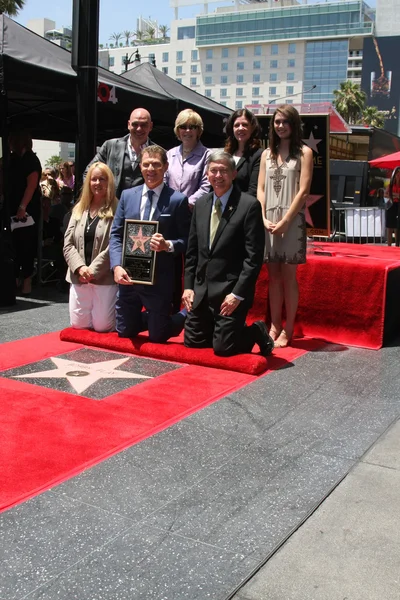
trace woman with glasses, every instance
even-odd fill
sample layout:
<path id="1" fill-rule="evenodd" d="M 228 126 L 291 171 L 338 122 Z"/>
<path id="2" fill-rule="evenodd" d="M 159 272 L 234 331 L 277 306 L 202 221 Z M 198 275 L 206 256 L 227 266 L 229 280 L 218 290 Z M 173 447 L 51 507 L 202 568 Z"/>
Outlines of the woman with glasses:
<path id="1" fill-rule="evenodd" d="M 176 136 L 181 143 L 167 152 L 168 161 L 169 165 L 165 180 L 171 188 L 184 194 L 188 197 L 189 207 L 192 211 L 197 199 L 211 190 L 206 173 L 206 165 L 209 154 L 209 150 L 200 142 L 200 138 L 203 132 L 203 122 L 199 114 L 190 109 L 185 109 L 178 114 L 175 123 L 174 132 Z"/>
<path id="2" fill-rule="evenodd" d="M 66 279 L 71 284 L 70 291 L 69 306 L 71 326 L 78 329 L 88 328 L 100 332 L 115 330 L 115 308 L 117 289 L 110 266 L 109 251 L 109 240 L 111 228 L 118 201 L 115 194 L 114 176 L 108 166 L 97 161 L 89 167 L 80 198 L 74 207 L 64 239 L 64 257 L 68 267 Z"/>
<path id="3" fill-rule="evenodd" d="M 233 156 L 236 164 L 237 174 L 235 181 L 241 190 L 255 197 L 257 194 L 257 185 L 262 151 L 261 144 L 261 129 L 257 119 L 253 113 L 247 109 L 239 109 L 230 116 L 225 127 L 225 132 L 227 136 L 224 150 Z"/>
<path id="4" fill-rule="evenodd" d="M 305 202 L 310 190 L 313 168 L 313 151 L 302 143 L 302 126 L 299 114 L 292 105 L 280 105 L 276 110 L 270 122 L 269 133 L 269 147 L 262 154 L 258 186 L 257 198 L 261 202 L 266 236 L 266 247 L 265 254 L 269 278 L 269 296 L 271 323 L 270 335 L 275 340 L 275 347 L 285 347 L 289 345 L 293 334 L 298 301 L 297 265 L 306 262 L 306 241 Z M 285 306 L 286 318 L 284 326 L 282 319 L 283 304 Z"/>

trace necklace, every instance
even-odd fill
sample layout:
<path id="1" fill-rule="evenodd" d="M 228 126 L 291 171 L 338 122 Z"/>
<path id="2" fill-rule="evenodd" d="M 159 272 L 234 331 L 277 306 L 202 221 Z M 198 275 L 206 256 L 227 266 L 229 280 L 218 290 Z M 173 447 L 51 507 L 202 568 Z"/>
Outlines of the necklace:
<path id="1" fill-rule="evenodd" d="M 98 219 L 98 215 L 97 212 L 95 213 L 93 217 L 91 215 L 89 211 L 87 217 L 86 232 L 88 233 L 92 224 Z"/>

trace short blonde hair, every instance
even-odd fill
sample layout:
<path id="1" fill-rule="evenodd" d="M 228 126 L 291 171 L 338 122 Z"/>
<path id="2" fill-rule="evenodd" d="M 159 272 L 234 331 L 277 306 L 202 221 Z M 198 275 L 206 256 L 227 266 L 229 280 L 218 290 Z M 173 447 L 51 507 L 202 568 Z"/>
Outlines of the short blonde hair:
<path id="1" fill-rule="evenodd" d="M 110 169 L 106 164 L 99 162 L 95 162 L 90 167 L 87 173 L 79 200 L 72 210 L 72 215 L 75 220 L 80 220 L 85 210 L 89 210 L 93 195 L 90 187 L 91 177 L 95 168 L 99 169 L 103 175 L 107 177 L 107 195 L 106 204 L 99 210 L 98 214 L 99 218 L 103 218 L 110 219 L 114 216 L 118 202 L 115 192 L 115 188 L 114 177 Z"/>
<path id="2" fill-rule="evenodd" d="M 183 109 L 178 115 L 175 122 L 174 131 L 175 135 L 179 140 L 179 126 L 187 124 L 193 124 L 197 126 L 198 135 L 198 139 L 200 138 L 203 132 L 204 128 L 203 121 L 200 115 L 191 109 Z"/>

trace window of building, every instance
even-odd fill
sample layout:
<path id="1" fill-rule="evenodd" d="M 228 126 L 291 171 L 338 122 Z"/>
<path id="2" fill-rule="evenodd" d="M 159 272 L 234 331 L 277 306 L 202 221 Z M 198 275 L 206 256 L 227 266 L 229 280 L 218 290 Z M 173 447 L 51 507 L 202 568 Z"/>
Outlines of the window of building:
<path id="1" fill-rule="evenodd" d="M 191 53 L 191 60 L 193 61 L 197 61 L 198 59 L 198 50 L 192 50 Z"/>
<path id="2" fill-rule="evenodd" d="M 287 99 L 286 102 L 286 104 L 293 104 L 293 99 Z"/>
<path id="3" fill-rule="evenodd" d="M 221 63 L 221 71 L 228 71 L 228 63 Z"/>
<path id="4" fill-rule="evenodd" d="M 278 55 L 279 51 L 279 49 L 278 44 L 272 44 L 271 47 L 271 55 Z"/>
<path id="5" fill-rule="evenodd" d="M 238 52 L 237 56 L 240 57 L 244 57 L 245 55 L 245 48 L 243 47 L 238 47 Z"/>
<path id="6" fill-rule="evenodd" d="M 191 68 L 191 73 L 193 73 L 193 74 L 198 72 L 198 65 L 196 64 L 193 65 L 192 63 Z"/>
<path id="7" fill-rule="evenodd" d="M 177 38 L 178 40 L 189 39 L 195 39 L 195 26 L 188 26 L 184 27 L 178 27 L 177 34 Z"/>
<path id="8" fill-rule="evenodd" d="M 253 106 L 255 105 L 259 105 L 260 103 L 260 101 L 256 99 L 252 99 L 252 102 L 251 102 Z M 253 111 L 255 115 L 256 113 L 257 115 L 257 111 Z"/>
<path id="9" fill-rule="evenodd" d="M 295 66 L 295 59 L 288 59 L 287 63 L 287 67 L 290 68 L 294 68 Z"/>
<path id="10" fill-rule="evenodd" d="M 253 87 L 252 90 L 252 95 L 255 96 L 259 96 L 260 94 L 260 88 L 258 87 Z"/>
<path id="11" fill-rule="evenodd" d="M 109 55 L 108 63 L 109 67 L 114 67 L 115 63 L 115 58 L 110 56 Z"/>
<path id="12" fill-rule="evenodd" d="M 183 74 L 183 67 L 181 66 L 176 66 L 176 75 L 180 75 Z"/>
<path id="13" fill-rule="evenodd" d="M 227 106 L 227 102 L 225 101 L 220 101 L 220 104 L 226 107 Z"/>
<path id="14" fill-rule="evenodd" d="M 287 81 L 294 81 L 295 79 L 295 74 L 292 72 L 288 72 L 287 75 Z"/>
<path id="15" fill-rule="evenodd" d="M 205 67 L 205 71 L 208 72 L 212 72 L 212 64 L 210 63 L 206 63 Z"/>
<path id="16" fill-rule="evenodd" d="M 167 75 L 168 75 L 168 67 L 162 67 L 162 72 Z"/>
<path id="17" fill-rule="evenodd" d="M 276 60 L 271 60 L 270 63 L 270 68 L 273 68 L 274 69 L 278 68 L 278 61 Z"/>
<path id="18" fill-rule="evenodd" d="M 220 93 L 220 97 L 227 97 L 227 88 L 221 88 Z"/>
<path id="19" fill-rule="evenodd" d="M 149 53 L 148 57 L 148 61 L 150 64 L 154 64 L 156 60 L 155 54 L 153 53 Z"/>
<path id="20" fill-rule="evenodd" d="M 183 61 L 183 51 L 177 51 L 176 54 L 176 61 L 179 62 Z"/>
<path id="21" fill-rule="evenodd" d="M 175 79 L 178 83 L 182 84 L 182 78 L 177 78 Z"/>
<path id="22" fill-rule="evenodd" d="M 237 70 L 244 70 L 244 62 L 237 62 Z"/>
<path id="23" fill-rule="evenodd" d="M 197 77 L 191 77 L 190 79 L 190 83 L 191 87 L 193 87 L 197 85 Z"/>
<path id="24" fill-rule="evenodd" d="M 269 87 L 269 95 L 271 96 L 275 96 L 277 92 L 276 93 L 277 88 L 275 87 Z"/>
<path id="25" fill-rule="evenodd" d="M 220 82 L 223 86 L 224 85 L 228 84 L 228 76 L 224 76 L 226 75 L 222 76 L 221 77 Z"/>
<path id="26" fill-rule="evenodd" d="M 236 101 L 235 103 L 235 107 L 236 109 L 240 109 L 243 108 L 243 101 Z"/>
<path id="27" fill-rule="evenodd" d="M 224 58 L 228 58 L 229 56 L 229 48 L 222 48 L 221 53 L 221 57 Z"/>
<path id="28" fill-rule="evenodd" d="M 295 54 L 296 52 L 296 43 L 289 43 L 288 46 L 288 53 L 291 54 Z"/>
<path id="29" fill-rule="evenodd" d="M 169 53 L 167 52 L 163 52 L 162 55 L 162 62 L 164 63 L 169 61 Z"/>
<path id="30" fill-rule="evenodd" d="M 236 96 L 238 97 L 243 96 L 243 88 L 237 88 L 236 91 Z"/>
<path id="31" fill-rule="evenodd" d="M 270 73 L 269 80 L 271 82 L 276 82 L 277 80 L 277 73 Z"/>
<path id="32" fill-rule="evenodd" d="M 237 75 L 236 79 L 236 83 L 244 83 L 244 76 L 242 75 Z"/>
<path id="33" fill-rule="evenodd" d="M 205 84 L 206 85 L 212 85 L 212 78 L 211 76 L 207 76 L 204 78 Z"/>
<path id="34" fill-rule="evenodd" d="M 211 96 L 211 94 L 212 90 L 210 89 L 205 89 L 204 96 L 205 94 L 205 96 L 210 98 Z"/>
<path id="35" fill-rule="evenodd" d="M 206 59 L 212 59 L 213 57 L 213 49 L 207 49 L 206 52 Z"/>
<path id="36" fill-rule="evenodd" d="M 262 54 L 262 47 L 261 45 L 257 45 L 255 46 L 254 47 L 254 56 L 261 56 Z"/>
<path id="37" fill-rule="evenodd" d="M 260 74 L 253 74 L 253 83 L 260 83 L 261 78 Z"/>
<path id="38" fill-rule="evenodd" d="M 294 94 L 294 86 L 286 86 L 286 95 L 290 95 Z"/>
<path id="39" fill-rule="evenodd" d="M 261 69 L 261 61 L 259 60 L 255 60 L 257 61 L 253 61 L 253 68 L 256 69 Z"/>

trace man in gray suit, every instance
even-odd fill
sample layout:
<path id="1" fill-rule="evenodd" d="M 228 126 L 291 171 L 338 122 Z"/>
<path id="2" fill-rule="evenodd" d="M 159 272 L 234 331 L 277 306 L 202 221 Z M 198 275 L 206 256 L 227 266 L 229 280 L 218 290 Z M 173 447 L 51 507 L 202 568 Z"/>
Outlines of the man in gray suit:
<path id="1" fill-rule="evenodd" d="M 145 108 L 138 108 L 133 110 L 128 121 L 128 128 L 129 134 L 121 138 L 116 138 L 105 141 L 98 152 L 88 166 L 85 172 L 85 176 L 89 166 L 95 162 L 101 162 L 107 164 L 113 173 L 115 181 L 116 193 L 117 197 L 120 198 L 122 191 L 144 183 L 139 164 L 139 158 L 142 150 L 153 143 L 148 137 L 153 126 L 150 113 Z"/>

